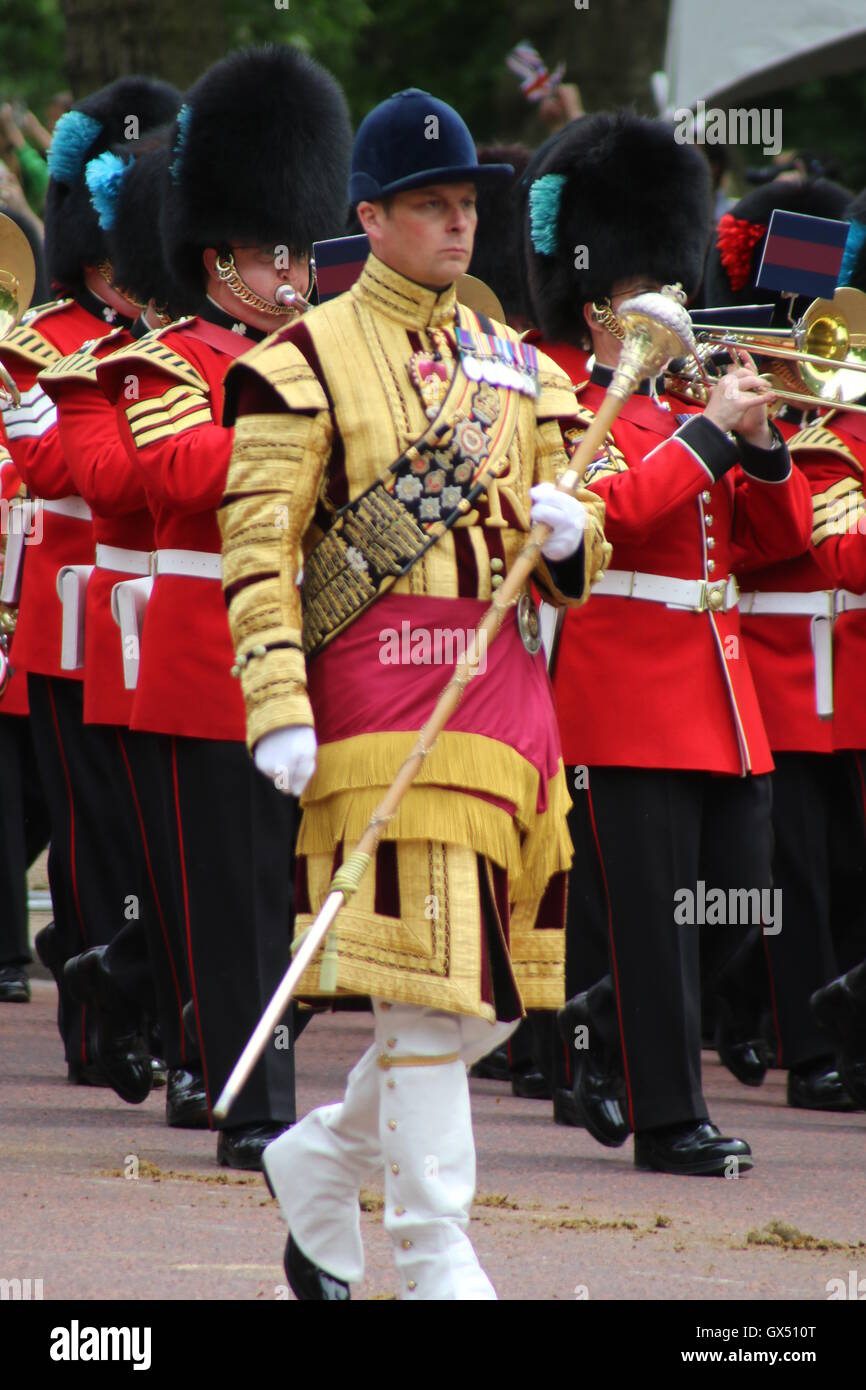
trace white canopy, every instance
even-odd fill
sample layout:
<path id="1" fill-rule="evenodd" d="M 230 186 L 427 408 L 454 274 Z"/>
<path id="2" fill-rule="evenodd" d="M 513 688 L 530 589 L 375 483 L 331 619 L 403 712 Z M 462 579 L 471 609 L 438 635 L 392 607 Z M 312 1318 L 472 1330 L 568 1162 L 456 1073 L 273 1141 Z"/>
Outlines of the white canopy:
<path id="1" fill-rule="evenodd" d="M 666 53 L 666 93 L 658 91 L 659 104 L 671 112 L 693 106 L 700 99 L 718 106 L 739 105 L 751 98 L 813 78 L 866 68 L 866 0 L 739 0 L 671 0 Z"/>

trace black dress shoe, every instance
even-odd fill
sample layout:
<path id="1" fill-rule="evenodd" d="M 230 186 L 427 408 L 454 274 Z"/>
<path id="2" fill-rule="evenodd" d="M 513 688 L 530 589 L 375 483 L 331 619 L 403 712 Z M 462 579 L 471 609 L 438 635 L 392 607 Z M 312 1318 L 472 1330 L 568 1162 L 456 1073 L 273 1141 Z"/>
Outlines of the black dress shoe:
<path id="1" fill-rule="evenodd" d="M 577 1028 L 586 1028 L 589 1046 L 574 1051 L 572 1091 L 557 1090 L 554 1097 L 554 1119 L 557 1123 L 585 1127 L 596 1141 L 607 1147 L 620 1147 L 631 1132 L 631 1127 L 624 1115 L 620 1100 L 625 1083 L 617 1060 L 608 1056 L 591 1021 L 586 992 L 573 997 L 557 1015 L 557 1027 L 565 1045 L 573 1049 Z"/>
<path id="2" fill-rule="evenodd" d="M 750 1170 L 753 1165 L 750 1147 L 746 1142 L 735 1138 L 722 1137 L 718 1127 L 707 1121 L 692 1122 L 635 1133 L 634 1161 L 637 1168 L 679 1175 L 705 1175 L 728 1176 Z"/>
<path id="3" fill-rule="evenodd" d="M 715 999 L 716 1020 L 714 1034 L 714 1045 L 723 1064 L 742 1084 L 754 1087 L 760 1086 L 765 1079 L 768 1066 L 768 1053 L 754 1026 L 739 1015 L 725 997 Z"/>
<path id="4" fill-rule="evenodd" d="M 29 1002 L 31 997 L 29 980 L 23 967 L 17 966 L 9 966 L 0 969 L 0 1002 Z"/>
<path id="5" fill-rule="evenodd" d="M 550 1084 L 542 1072 L 530 1064 L 528 1068 L 514 1071 L 511 1075 L 512 1094 L 519 1098 L 546 1100 L 550 1100 L 552 1095 Z"/>
<path id="6" fill-rule="evenodd" d="M 34 946 L 40 961 L 51 973 L 59 987 L 61 983 L 63 968 L 63 956 L 55 923 L 51 921 L 34 936 Z"/>
<path id="7" fill-rule="evenodd" d="M 262 1171 L 262 1157 L 264 1148 L 292 1126 L 288 1123 L 272 1122 L 264 1122 L 257 1124 L 249 1124 L 219 1131 L 217 1150 L 217 1161 L 221 1166 L 254 1171 Z"/>
<path id="8" fill-rule="evenodd" d="M 284 1267 L 289 1284 L 299 1301 L 349 1301 L 351 1296 L 349 1284 L 329 1274 L 311 1260 L 302 1252 L 294 1241 L 290 1232 L 287 1241 L 284 1258 Z"/>
<path id="9" fill-rule="evenodd" d="M 620 1102 L 607 1075 L 595 1073 L 588 1058 L 577 1066 L 572 1090 L 557 1088 L 553 1096 L 554 1105 L 553 1118 L 559 1124 L 587 1129 L 595 1140 L 607 1147 L 620 1147 L 632 1131 L 629 1122 L 625 1119 Z"/>
<path id="10" fill-rule="evenodd" d="M 511 1065 L 509 1059 L 507 1045 L 504 1044 L 500 1047 L 495 1049 L 477 1062 L 470 1069 L 470 1076 L 478 1078 L 507 1082 L 511 1079 Z"/>
<path id="11" fill-rule="evenodd" d="M 793 1108 L 823 1111 L 849 1112 L 857 1109 L 856 1103 L 846 1089 L 834 1058 L 824 1058 L 790 1070 L 787 1083 L 787 1104 Z"/>
<path id="12" fill-rule="evenodd" d="M 167 1073 L 168 1069 L 164 1060 L 160 1056 L 151 1055 L 152 1087 L 155 1089 L 164 1087 L 167 1083 Z"/>
<path id="13" fill-rule="evenodd" d="M 168 1070 L 166 1093 L 166 1123 L 171 1127 L 190 1129 L 209 1129 L 209 1115 L 203 1075 L 200 1071 L 190 1071 L 180 1068 L 172 1068 Z"/>
<path id="14" fill-rule="evenodd" d="M 767 1071 L 767 1062 L 761 1043 L 756 1040 L 734 1041 L 727 1039 L 717 1030 L 715 1042 L 717 1052 L 722 1063 L 742 1084 L 757 1088 L 763 1084 Z"/>
<path id="15" fill-rule="evenodd" d="M 102 961 L 107 947 L 100 946 L 91 948 L 66 962 L 63 973 L 64 982 L 71 996 L 87 1008 L 91 1026 L 88 1030 L 92 1059 L 120 1098 L 131 1104 L 140 1104 L 149 1096 L 153 1083 L 152 1062 L 128 1006 L 118 992 Z"/>

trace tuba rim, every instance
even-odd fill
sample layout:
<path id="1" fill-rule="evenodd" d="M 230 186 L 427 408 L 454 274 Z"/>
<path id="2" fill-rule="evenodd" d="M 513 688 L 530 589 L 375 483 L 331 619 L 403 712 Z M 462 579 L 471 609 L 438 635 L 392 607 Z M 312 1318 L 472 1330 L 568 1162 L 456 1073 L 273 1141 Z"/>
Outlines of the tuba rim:
<path id="1" fill-rule="evenodd" d="M 19 320 L 30 304 L 35 284 L 36 269 L 33 255 L 28 239 L 17 223 L 4 214 L 0 213 L 0 291 L 4 300 L 8 295 L 9 307 L 0 300 L 0 337 L 4 337 Z"/>

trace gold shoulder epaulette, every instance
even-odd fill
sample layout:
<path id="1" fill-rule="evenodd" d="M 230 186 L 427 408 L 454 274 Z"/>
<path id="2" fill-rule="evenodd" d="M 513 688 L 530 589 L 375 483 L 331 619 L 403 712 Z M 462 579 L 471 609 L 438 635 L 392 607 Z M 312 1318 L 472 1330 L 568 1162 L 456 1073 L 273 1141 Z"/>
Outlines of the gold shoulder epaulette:
<path id="1" fill-rule="evenodd" d="M 32 306 L 22 315 L 21 322 L 22 326 L 29 326 L 41 319 L 60 310 L 69 306 L 73 301 L 70 297 L 67 297 Z"/>
<path id="2" fill-rule="evenodd" d="M 186 321 L 181 321 L 153 330 L 132 344 L 113 353 L 108 360 L 103 358 L 100 365 L 110 361 L 111 365 L 139 362 L 158 367 L 163 372 L 180 380 L 208 395 L 209 389 L 207 381 L 184 357 L 159 340 L 162 335 Z"/>
<path id="3" fill-rule="evenodd" d="M 624 454 L 614 441 L 613 434 L 609 430 L 602 444 L 599 448 L 599 455 L 590 462 L 584 472 L 584 483 L 588 484 L 603 477 L 629 470 Z M 595 420 L 595 413 L 588 407 L 576 400 L 575 407 L 575 421 L 563 429 L 567 452 L 571 458 L 579 446 L 584 433 Z M 587 383 L 583 382 L 576 389 L 579 393 Z"/>
<path id="4" fill-rule="evenodd" d="M 577 408 L 576 401 L 576 390 L 567 373 L 551 358 L 542 351 L 538 351 L 538 396 L 536 402 L 536 415 L 540 420 L 563 416 L 573 417 Z"/>
<path id="5" fill-rule="evenodd" d="M 808 450 L 829 453 L 844 459 L 859 472 L 863 473 L 863 466 L 851 449 L 830 429 L 820 420 L 816 420 L 803 428 L 787 442 L 788 452 L 792 454 Z"/>
<path id="6" fill-rule="evenodd" d="M 39 380 L 41 385 L 47 381 L 54 382 L 67 382 L 75 380 L 90 382 L 96 381 L 97 368 L 104 357 L 97 357 L 92 350 L 97 346 L 106 346 L 123 333 L 124 329 L 116 329 L 104 337 L 89 340 L 74 352 L 60 358 L 39 373 Z"/>
<path id="7" fill-rule="evenodd" d="M 61 359 L 61 353 L 38 332 L 28 324 L 22 323 L 10 331 L 0 343 L 0 353 L 4 358 L 11 354 L 22 362 L 30 364 L 40 369 L 50 366 Z"/>
<path id="8" fill-rule="evenodd" d="M 275 390 L 289 410 L 310 412 L 329 409 L 329 404 L 325 392 L 314 371 L 303 355 L 293 343 L 267 340 L 243 355 L 242 365 L 256 373 Z"/>

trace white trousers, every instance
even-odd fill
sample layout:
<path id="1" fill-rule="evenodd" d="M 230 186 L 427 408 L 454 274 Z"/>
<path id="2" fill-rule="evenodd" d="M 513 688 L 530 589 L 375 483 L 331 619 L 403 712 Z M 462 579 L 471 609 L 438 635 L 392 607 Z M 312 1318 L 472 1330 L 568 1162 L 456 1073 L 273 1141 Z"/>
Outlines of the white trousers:
<path id="1" fill-rule="evenodd" d="M 343 1103 L 317 1108 L 266 1148 L 263 1162 L 295 1241 L 303 1253 L 327 1272 L 350 1283 L 362 1279 L 364 1264 L 360 1227 L 359 1194 L 363 1182 L 384 1167 L 385 1183 L 384 1227 L 390 1235 L 403 1299 L 482 1300 L 497 1296 L 479 1263 L 467 1232 L 475 1185 L 475 1161 L 467 1067 L 506 1040 L 518 1023 L 492 1024 L 478 1018 L 374 1000 L 375 1040 L 349 1075 Z"/>

